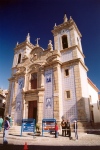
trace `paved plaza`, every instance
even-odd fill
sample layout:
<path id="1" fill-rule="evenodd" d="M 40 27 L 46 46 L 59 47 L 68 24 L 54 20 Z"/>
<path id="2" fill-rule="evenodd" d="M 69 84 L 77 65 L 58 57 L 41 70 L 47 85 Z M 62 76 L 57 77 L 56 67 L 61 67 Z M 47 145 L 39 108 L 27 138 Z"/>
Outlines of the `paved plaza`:
<path id="1" fill-rule="evenodd" d="M 8 140 L 9 144 L 16 145 L 24 145 L 26 141 L 27 143 L 27 145 L 39 145 L 54 146 L 99 146 L 100 148 L 100 134 L 96 133 L 92 134 L 94 133 L 89 134 L 85 133 L 78 133 L 78 137 L 79 137 L 78 141 L 75 140 L 75 136 L 73 131 L 72 136 L 72 140 L 71 140 L 67 137 L 63 137 L 62 138 L 61 133 L 58 138 L 54 138 L 56 137 L 52 134 L 46 133 L 44 133 L 44 136 L 40 135 L 41 136 L 34 136 L 26 134 L 24 134 L 21 136 L 17 134 L 17 135 L 12 134 L 8 135 Z M 4 143 L 3 142 L 2 133 L 0 133 L 0 144 Z"/>

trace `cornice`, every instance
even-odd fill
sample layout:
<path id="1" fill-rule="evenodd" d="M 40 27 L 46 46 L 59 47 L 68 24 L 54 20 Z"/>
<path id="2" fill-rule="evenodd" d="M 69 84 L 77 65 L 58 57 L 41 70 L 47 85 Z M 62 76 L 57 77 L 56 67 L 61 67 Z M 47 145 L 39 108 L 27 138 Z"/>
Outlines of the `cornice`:
<path id="1" fill-rule="evenodd" d="M 15 51 L 20 49 L 26 46 L 27 46 L 32 49 L 35 47 L 32 43 L 25 41 L 17 45 L 14 49 Z"/>
<path id="2" fill-rule="evenodd" d="M 25 73 L 21 72 L 17 73 L 12 76 L 17 77 L 25 76 Z"/>
<path id="3" fill-rule="evenodd" d="M 14 81 L 15 79 L 15 77 L 12 77 L 7 80 L 9 81 Z"/>
<path id="4" fill-rule="evenodd" d="M 51 30 L 52 33 L 55 34 L 62 30 L 63 29 L 69 28 L 70 26 L 69 20 L 68 22 L 60 24 L 60 25 L 54 27 L 54 30 Z"/>
<path id="5" fill-rule="evenodd" d="M 66 61 L 68 62 L 64 62 L 63 61 L 62 66 L 68 65 L 66 66 L 70 66 L 73 65 L 77 63 L 78 64 L 80 60 L 80 58 L 77 58 L 77 59 Z"/>
<path id="6" fill-rule="evenodd" d="M 28 94 L 28 93 L 31 94 L 29 93 L 35 94 L 39 92 L 40 91 L 45 91 L 45 88 L 39 88 L 35 89 L 31 89 L 26 91 L 23 91 L 23 93 Z"/>
<path id="7" fill-rule="evenodd" d="M 80 37 L 82 37 L 82 36 L 76 24 L 73 19 L 70 19 L 70 20 L 57 26 L 54 26 L 54 30 L 50 31 L 55 35 L 60 31 L 63 29 L 67 29 L 66 28 L 70 29 L 71 26 L 73 28 L 74 26 L 76 30 Z"/>
<path id="8" fill-rule="evenodd" d="M 79 51 L 84 58 L 85 58 L 85 56 L 80 49 L 78 45 L 74 45 L 74 46 L 69 47 L 59 51 L 61 52 L 61 53 L 66 51 L 73 50 L 76 48 L 78 48 Z"/>
<path id="9" fill-rule="evenodd" d="M 15 67 L 10 68 L 13 70 L 13 69 L 17 69 L 16 65 Z"/>
<path id="10" fill-rule="evenodd" d="M 83 66 L 86 71 L 88 71 L 88 69 L 86 65 L 85 65 L 81 59 L 80 58 L 80 62 L 82 66 Z"/>
<path id="11" fill-rule="evenodd" d="M 44 66 L 45 67 L 49 67 L 50 66 L 54 67 L 55 64 L 59 64 L 62 65 L 62 62 L 58 60 L 54 60 L 56 61 L 46 62 Z"/>
<path id="12" fill-rule="evenodd" d="M 65 62 L 62 63 L 62 66 L 66 66 L 65 65 L 69 66 L 81 63 L 85 70 L 88 71 L 88 69 L 85 65 L 81 60 L 82 59 L 79 58 Z"/>

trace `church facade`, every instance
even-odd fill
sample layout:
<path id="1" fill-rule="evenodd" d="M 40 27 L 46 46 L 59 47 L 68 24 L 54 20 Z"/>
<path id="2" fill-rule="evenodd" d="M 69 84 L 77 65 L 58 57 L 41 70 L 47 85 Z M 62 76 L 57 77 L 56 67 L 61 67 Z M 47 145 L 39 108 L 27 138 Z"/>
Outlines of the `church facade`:
<path id="1" fill-rule="evenodd" d="M 57 26 L 56 23 L 52 31 L 54 38 L 54 49 L 51 40 L 49 40 L 48 48 L 45 50 L 39 46 L 38 42 L 39 38 L 37 38 L 37 44 L 33 45 L 30 41 L 30 35 L 28 34 L 25 41 L 19 44 L 17 44 L 14 50 L 14 57 L 12 69 L 12 74 L 9 80 L 9 91 L 7 99 L 6 110 L 5 114 L 11 114 L 15 125 L 21 124 L 22 119 L 29 118 L 34 118 L 38 124 L 42 124 L 42 119 L 47 118 L 55 118 L 59 124 L 61 122 L 62 118 L 66 119 L 70 119 L 71 122 L 76 119 L 81 122 L 89 122 L 91 118 L 90 112 L 88 86 L 87 73 L 88 69 L 85 64 L 84 60 L 85 56 L 84 56 L 81 44 L 81 34 L 77 26 L 72 18 L 68 19 L 66 15 L 64 15 L 64 22 Z"/>

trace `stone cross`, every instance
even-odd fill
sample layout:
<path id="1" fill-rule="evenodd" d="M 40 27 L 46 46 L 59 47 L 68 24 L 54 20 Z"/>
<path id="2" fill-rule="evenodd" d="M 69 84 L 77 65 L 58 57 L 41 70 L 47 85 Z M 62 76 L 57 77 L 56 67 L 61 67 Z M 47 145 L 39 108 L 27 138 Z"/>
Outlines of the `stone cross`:
<path id="1" fill-rule="evenodd" d="M 35 45 L 38 45 L 38 40 L 40 40 L 40 38 L 38 38 L 34 41 L 37 41 L 37 44 Z"/>

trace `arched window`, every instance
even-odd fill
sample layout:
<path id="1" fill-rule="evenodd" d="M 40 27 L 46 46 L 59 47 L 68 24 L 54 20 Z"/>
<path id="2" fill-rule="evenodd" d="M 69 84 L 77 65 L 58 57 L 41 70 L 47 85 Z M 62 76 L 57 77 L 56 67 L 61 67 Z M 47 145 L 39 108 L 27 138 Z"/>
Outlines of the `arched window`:
<path id="1" fill-rule="evenodd" d="M 21 61 L 21 54 L 19 54 L 18 61 L 18 65 Z"/>
<path id="2" fill-rule="evenodd" d="M 68 48 L 68 42 L 67 37 L 68 36 L 64 35 L 62 37 L 62 43 L 63 49 Z"/>
<path id="3" fill-rule="evenodd" d="M 37 73 L 33 73 L 32 75 L 31 73 L 31 89 L 37 89 Z"/>

